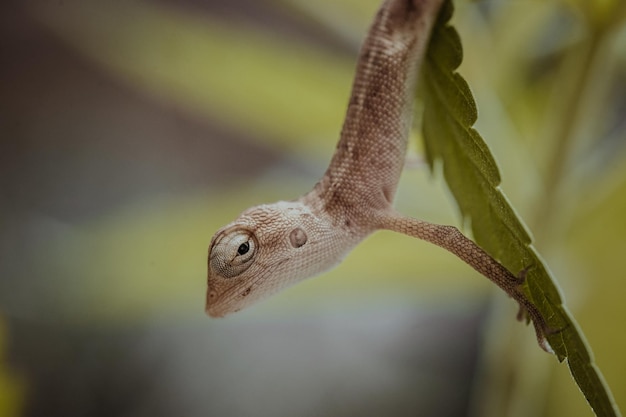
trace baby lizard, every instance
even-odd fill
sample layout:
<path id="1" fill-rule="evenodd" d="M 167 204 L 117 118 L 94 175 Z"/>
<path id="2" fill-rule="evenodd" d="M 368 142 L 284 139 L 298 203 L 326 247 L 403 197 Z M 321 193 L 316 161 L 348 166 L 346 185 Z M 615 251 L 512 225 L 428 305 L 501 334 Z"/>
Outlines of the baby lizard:
<path id="1" fill-rule="evenodd" d="M 206 311 L 210 316 L 219 317 L 242 309 L 297 282 L 333 267 L 364 238 L 376 230 L 391 230 L 431 242 L 453 253 L 496 284 L 520 304 L 520 311 L 526 311 L 533 322 L 540 345 L 549 351 L 545 335 L 551 332 L 543 317 L 521 290 L 526 271 L 515 276 L 454 227 L 434 224 L 405 216 L 395 211 L 392 204 L 404 162 L 412 115 L 413 99 L 418 71 L 425 54 L 430 34 L 443 0 L 385 0 L 378 12 L 361 49 L 346 117 L 336 149 L 329 166 L 323 177 L 309 193 L 294 201 L 284 201 L 252 207 L 217 232 L 210 243 L 208 262 L 208 288 L 206 298 Z"/>

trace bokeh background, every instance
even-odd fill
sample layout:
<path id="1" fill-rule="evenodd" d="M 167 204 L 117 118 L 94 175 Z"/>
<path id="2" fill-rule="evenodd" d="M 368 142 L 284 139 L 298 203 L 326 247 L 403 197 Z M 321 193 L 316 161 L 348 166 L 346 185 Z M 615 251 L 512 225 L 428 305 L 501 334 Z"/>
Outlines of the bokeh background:
<path id="1" fill-rule="evenodd" d="M 253 308 L 217 321 L 204 315 L 207 246 L 214 231 L 250 205 L 297 197 L 308 190 L 326 169 L 341 127 L 359 46 L 378 0 L 90 0 L 8 1 L 0 6 L 0 410 L 2 416 L 395 416 L 592 416 L 565 367 L 537 347 L 532 328 L 515 321 L 516 305 L 457 259 L 433 246 L 391 233 L 374 234 L 333 271 L 303 283 Z M 619 404 L 626 407 L 626 275 L 626 11 L 622 0 L 490 1 L 458 2 L 454 21 L 466 46 L 462 72 L 474 90 L 480 110 L 478 128 L 492 148 L 503 173 L 503 189 L 535 235 L 537 247 L 560 283 L 567 305 L 577 319 Z M 459 224 L 458 213 L 438 173 L 426 168 L 416 133 L 411 165 L 402 178 L 397 205 L 402 212 L 440 223 Z"/>

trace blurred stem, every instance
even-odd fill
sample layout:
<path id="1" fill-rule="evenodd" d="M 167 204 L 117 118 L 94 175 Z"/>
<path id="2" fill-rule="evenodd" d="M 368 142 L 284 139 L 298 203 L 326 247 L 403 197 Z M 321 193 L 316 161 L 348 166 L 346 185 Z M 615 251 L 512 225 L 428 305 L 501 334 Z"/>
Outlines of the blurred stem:
<path id="1" fill-rule="evenodd" d="M 553 231 L 555 216 L 559 210 L 557 204 L 563 180 L 567 173 L 572 151 L 575 143 L 576 134 L 585 119 L 584 108 L 587 89 L 594 79 L 594 61 L 602 43 L 605 32 L 600 28 L 593 28 L 587 42 L 581 46 L 581 52 L 575 65 L 569 65 L 573 74 L 569 74 L 556 90 L 570 91 L 570 94 L 562 94 L 560 105 L 561 111 L 557 121 L 552 123 L 556 130 L 554 134 L 554 144 L 550 155 L 547 160 L 547 170 L 545 181 L 543 200 L 537 207 L 533 228 L 536 232 L 536 242 L 543 242 Z"/>

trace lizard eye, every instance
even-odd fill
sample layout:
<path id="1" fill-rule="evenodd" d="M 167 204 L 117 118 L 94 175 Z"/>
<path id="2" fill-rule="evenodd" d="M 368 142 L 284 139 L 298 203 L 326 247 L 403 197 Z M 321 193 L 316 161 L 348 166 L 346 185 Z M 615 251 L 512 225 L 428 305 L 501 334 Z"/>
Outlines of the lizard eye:
<path id="1" fill-rule="evenodd" d="M 216 237 L 210 249 L 209 258 L 210 267 L 221 276 L 225 278 L 231 278 L 239 275 L 249 268 L 256 254 L 257 243 L 253 235 L 248 230 L 232 230 L 224 232 Z"/>
<path id="2" fill-rule="evenodd" d="M 240 245 L 237 251 L 238 254 L 241 255 L 245 255 L 249 250 L 250 246 L 249 242 L 245 242 Z"/>

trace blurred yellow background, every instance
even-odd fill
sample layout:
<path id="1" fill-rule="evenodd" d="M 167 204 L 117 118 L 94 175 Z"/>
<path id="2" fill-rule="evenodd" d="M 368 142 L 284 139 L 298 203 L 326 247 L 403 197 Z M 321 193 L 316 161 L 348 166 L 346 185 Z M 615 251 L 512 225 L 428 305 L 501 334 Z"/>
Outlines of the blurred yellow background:
<path id="1" fill-rule="evenodd" d="M 11 1 L 0 7 L 0 53 L 0 416 L 286 415 L 592 416 L 566 368 L 537 347 L 532 329 L 515 321 L 516 305 L 460 261 L 436 247 L 391 233 L 377 233 L 360 246 L 336 270 L 301 284 L 253 308 L 219 321 L 204 316 L 207 246 L 214 231 L 251 205 L 296 197 L 309 190 L 325 170 L 336 143 L 346 107 L 358 48 L 379 1 L 259 0 Z M 622 1 L 499 1 L 457 2 L 454 22 L 464 42 L 465 56 L 461 70 L 475 93 L 479 108 L 478 129 L 491 147 L 502 171 L 503 189 L 535 235 L 537 247 L 561 285 L 566 303 L 584 331 L 619 405 L 626 405 L 626 305 L 623 301 L 626 262 L 626 18 Z M 435 222 L 458 225 L 458 214 L 441 178 L 420 164 L 404 173 L 396 204 L 401 212 Z M 422 159 L 417 136 L 412 158 Z"/>

